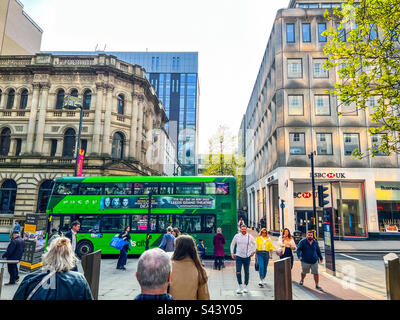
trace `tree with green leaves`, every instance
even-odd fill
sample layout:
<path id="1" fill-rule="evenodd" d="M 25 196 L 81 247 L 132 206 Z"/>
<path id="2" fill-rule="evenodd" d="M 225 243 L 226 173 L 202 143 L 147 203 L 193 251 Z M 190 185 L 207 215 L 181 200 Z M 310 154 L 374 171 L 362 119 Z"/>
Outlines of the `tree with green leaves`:
<path id="1" fill-rule="evenodd" d="M 338 97 L 339 116 L 343 115 L 342 107 L 351 105 L 369 115 L 373 126 L 366 129 L 374 138 L 372 148 L 367 149 L 370 155 L 375 156 L 378 152 L 382 154 L 400 153 L 400 14 L 400 0 L 345 0 L 341 8 L 325 12 L 325 17 L 334 21 L 335 28 L 331 28 L 323 33 L 329 39 L 323 51 L 328 58 L 325 68 L 337 70 L 340 79 L 330 93 Z M 352 155 L 359 158 L 366 156 L 359 150 L 355 150 Z"/>
<path id="2" fill-rule="evenodd" d="M 244 181 L 243 177 L 244 171 L 244 163 L 245 163 L 243 155 L 237 155 L 237 140 L 228 127 L 224 126 L 220 126 L 217 131 L 209 140 L 209 154 L 205 155 L 204 162 L 205 160 L 205 167 L 203 175 L 210 176 L 234 176 L 237 181 L 237 186 L 238 194 L 239 196 L 244 186 Z"/>

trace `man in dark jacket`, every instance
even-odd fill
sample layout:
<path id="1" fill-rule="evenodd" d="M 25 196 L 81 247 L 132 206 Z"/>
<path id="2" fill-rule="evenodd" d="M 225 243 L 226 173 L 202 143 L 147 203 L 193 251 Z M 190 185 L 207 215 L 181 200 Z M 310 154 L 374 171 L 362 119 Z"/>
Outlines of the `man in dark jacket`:
<path id="1" fill-rule="evenodd" d="M 307 273 L 309 273 L 311 268 L 311 273 L 313 274 L 315 283 L 316 285 L 316 289 L 322 291 L 322 288 L 318 285 L 319 281 L 318 268 L 318 258 L 322 264 L 324 258 L 322 257 L 318 242 L 314 240 L 314 232 L 315 231 L 311 230 L 307 232 L 307 237 L 299 242 L 297 249 L 297 254 L 300 261 L 302 265 L 301 280 L 299 284 L 302 286 Z"/>
<path id="2" fill-rule="evenodd" d="M 24 248 L 24 240 L 19 237 L 19 233 L 18 231 L 14 231 L 12 236 L 13 238 L 7 248 L 7 251 L 3 254 L 2 258 L 6 258 L 8 260 L 21 260 L 23 254 Z M 12 285 L 19 281 L 18 268 L 17 264 L 8 264 L 8 271 L 10 275 L 10 279 L 9 283 L 4 284 L 6 285 Z"/>
<path id="3" fill-rule="evenodd" d="M 73 252 L 77 255 L 78 255 L 77 248 L 76 234 L 79 232 L 80 228 L 80 222 L 78 221 L 74 221 L 71 226 L 71 228 L 65 235 L 71 242 Z M 72 270 L 73 271 L 78 271 L 78 269 L 76 265 Z"/>

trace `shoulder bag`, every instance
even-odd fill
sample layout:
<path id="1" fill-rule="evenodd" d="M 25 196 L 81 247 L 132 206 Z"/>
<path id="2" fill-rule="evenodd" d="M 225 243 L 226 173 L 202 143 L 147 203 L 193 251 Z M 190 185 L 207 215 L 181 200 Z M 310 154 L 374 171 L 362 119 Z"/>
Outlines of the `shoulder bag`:
<path id="1" fill-rule="evenodd" d="M 30 300 L 40 287 L 42 287 L 44 283 L 46 283 L 54 274 L 55 276 L 56 271 L 52 271 L 42 279 L 38 285 L 31 291 L 27 298 L 27 300 Z"/>

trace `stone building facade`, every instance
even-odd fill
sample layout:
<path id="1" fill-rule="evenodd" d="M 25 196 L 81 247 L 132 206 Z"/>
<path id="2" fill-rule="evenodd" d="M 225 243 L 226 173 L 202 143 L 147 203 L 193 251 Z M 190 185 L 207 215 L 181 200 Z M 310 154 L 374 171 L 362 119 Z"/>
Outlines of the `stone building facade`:
<path id="1" fill-rule="evenodd" d="M 341 239 L 364 239 L 376 237 L 385 238 L 399 236 L 400 224 L 400 156 L 396 154 L 378 154 L 374 157 L 354 158 L 350 154 L 356 147 L 364 153 L 375 144 L 379 144 L 379 135 L 371 136 L 366 130 L 375 125 L 369 116 L 375 102 L 373 98 L 369 103 L 369 110 L 357 110 L 354 105 L 345 105 L 327 92 L 339 80 L 336 71 L 322 68 L 326 60 L 323 50 L 327 40 L 321 33 L 326 29 L 338 27 L 339 21 L 327 20 L 324 16 L 325 10 L 342 4 L 338 1 L 292 0 L 288 8 L 278 11 L 248 106 L 244 116 L 242 129 L 245 133 L 246 179 L 250 226 L 257 226 L 261 217 L 265 215 L 269 231 L 278 233 L 283 227 L 304 232 L 315 228 L 321 237 L 323 230 L 323 214 L 317 203 L 317 216 L 313 214 L 310 153 L 315 152 L 315 184 L 328 187 L 328 207 L 334 218 L 334 235 Z M 344 112 L 340 118 L 337 112 Z M 282 199 L 285 205 L 280 207 Z"/>
<path id="2" fill-rule="evenodd" d="M 74 175 L 75 161 L 75 150 L 77 142 L 80 112 L 63 108 L 64 96 L 71 95 L 82 99 L 83 117 L 81 140 L 81 149 L 86 150 L 82 176 L 135 175 L 163 175 L 165 170 L 164 162 L 167 143 L 169 139 L 164 127 L 168 120 L 163 107 L 146 77 L 143 67 L 123 62 L 112 56 L 101 54 L 94 56 L 57 56 L 49 54 L 38 54 L 33 56 L 0 56 L 0 233 L 7 233 L 14 220 L 23 220 L 26 213 L 43 212 L 52 182 L 57 177 Z"/>

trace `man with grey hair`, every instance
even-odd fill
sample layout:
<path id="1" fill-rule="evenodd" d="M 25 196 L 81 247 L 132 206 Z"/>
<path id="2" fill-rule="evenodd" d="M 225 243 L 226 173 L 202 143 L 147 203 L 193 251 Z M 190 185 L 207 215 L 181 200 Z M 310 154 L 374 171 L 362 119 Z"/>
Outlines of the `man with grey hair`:
<path id="1" fill-rule="evenodd" d="M 173 300 L 171 295 L 167 293 L 168 286 L 170 281 L 172 266 L 171 260 L 167 253 L 157 247 L 146 251 L 139 257 L 137 269 L 136 277 L 141 287 L 141 293 L 134 300 Z"/>

